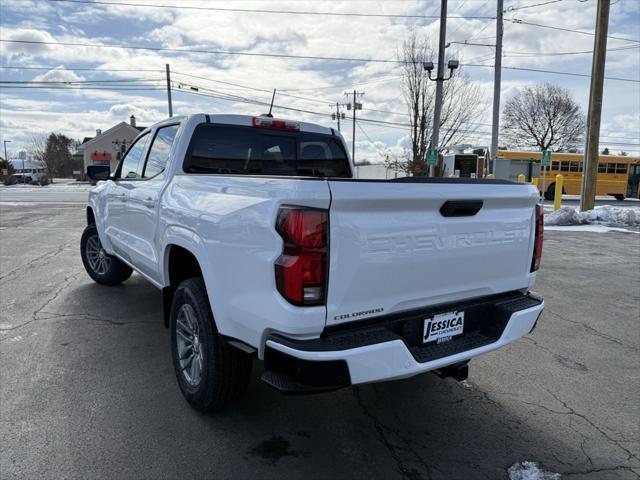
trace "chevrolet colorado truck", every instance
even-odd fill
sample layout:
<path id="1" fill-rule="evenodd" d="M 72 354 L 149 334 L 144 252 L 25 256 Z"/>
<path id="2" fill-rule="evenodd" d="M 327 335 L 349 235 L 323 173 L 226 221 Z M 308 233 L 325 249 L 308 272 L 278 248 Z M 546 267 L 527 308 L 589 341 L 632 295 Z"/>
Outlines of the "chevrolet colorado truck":
<path id="1" fill-rule="evenodd" d="M 544 307 L 543 300 L 531 292 L 540 263 L 543 237 L 542 213 L 535 186 L 490 179 L 405 177 L 391 180 L 361 180 L 353 178 L 353 170 L 344 140 L 338 131 L 313 124 L 260 116 L 197 114 L 167 119 L 140 133 L 112 174 L 107 166 L 89 166 L 88 175 L 99 183 L 89 194 L 86 228 L 81 239 L 81 257 L 90 278 L 103 285 L 118 285 L 136 271 L 163 292 L 164 321 L 171 334 L 171 351 L 178 384 L 187 401 L 199 411 L 218 409 L 239 397 L 247 387 L 254 358 L 265 362 L 261 380 L 284 393 L 309 393 L 327 391 L 351 385 L 403 378 L 430 371 L 460 380 L 466 378 L 469 360 L 524 336 L 533 329 Z"/>

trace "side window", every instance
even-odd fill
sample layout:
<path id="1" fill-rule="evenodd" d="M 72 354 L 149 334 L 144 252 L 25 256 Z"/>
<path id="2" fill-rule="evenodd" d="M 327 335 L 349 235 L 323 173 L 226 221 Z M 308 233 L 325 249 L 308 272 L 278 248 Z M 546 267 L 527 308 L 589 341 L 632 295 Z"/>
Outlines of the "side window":
<path id="1" fill-rule="evenodd" d="M 579 170 L 579 162 L 575 161 L 571 161 L 570 164 L 570 171 L 573 172 L 578 172 Z"/>
<path id="2" fill-rule="evenodd" d="M 170 125 L 172 126 L 163 127 L 158 130 L 149 151 L 144 171 L 143 178 L 150 178 L 155 176 L 163 171 L 169 158 L 169 154 L 171 147 L 179 126 L 177 125 Z"/>
<path id="3" fill-rule="evenodd" d="M 569 171 L 569 162 L 565 161 L 562 161 L 560 170 L 565 172 Z"/>
<path id="4" fill-rule="evenodd" d="M 147 144 L 149 135 L 146 134 L 138 138 L 128 151 L 123 160 L 120 169 L 119 179 L 132 179 L 141 178 L 142 164 L 141 160 Z"/>
<path id="5" fill-rule="evenodd" d="M 552 170 L 556 171 L 559 170 L 559 161 L 552 161 L 551 164 L 551 170 Z"/>
<path id="6" fill-rule="evenodd" d="M 617 164 L 616 173 L 621 174 L 626 174 L 627 172 L 627 164 L 623 163 L 619 163 Z"/>
<path id="7" fill-rule="evenodd" d="M 606 163 L 599 163 L 598 166 L 598 173 L 606 173 L 607 165 Z"/>
<path id="8" fill-rule="evenodd" d="M 616 169 L 616 164 L 614 163 L 608 163 L 607 166 L 607 173 L 615 173 Z"/>

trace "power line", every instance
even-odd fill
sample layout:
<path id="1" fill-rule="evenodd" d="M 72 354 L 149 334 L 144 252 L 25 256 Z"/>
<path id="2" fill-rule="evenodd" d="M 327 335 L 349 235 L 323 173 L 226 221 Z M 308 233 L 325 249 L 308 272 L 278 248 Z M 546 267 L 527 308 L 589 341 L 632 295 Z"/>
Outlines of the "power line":
<path id="1" fill-rule="evenodd" d="M 505 13 L 509 13 L 515 11 L 543 6 L 560 2 L 564 0 L 552 0 L 541 3 L 529 5 L 525 5 L 518 7 L 508 7 L 505 11 Z"/>
<path id="2" fill-rule="evenodd" d="M 539 52 L 527 52 L 509 51 L 504 54 L 507 56 L 506 53 L 509 53 L 509 56 L 528 57 L 555 56 L 571 55 L 588 54 L 592 54 L 594 50 L 587 50 L 583 51 L 557 52 L 545 52 L 547 53 Z M 633 49 L 640 48 L 640 44 L 634 45 L 607 49 L 607 52 L 611 52 L 616 51 Z"/>
<path id="3" fill-rule="evenodd" d="M 126 6 L 149 8 L 164 8 L 184 10 L 214 11 L 229 12 L 254 13 L 301 15 L 332 16 L 345 17 L 368 17 L 391 18 L 412 18 L 416 19 L 427 18 L 440 18 L 436 15 L 398 14 L 390 14 L 334 12 L 325 12 L 303 11 L 281 10 L 238 8 L 230 8 L 203 6 L 160 4 L 149 4 L 129 2 L 123 2 L 95 0 L 48 0 L 59 3 L 63 2 L 68 3 L 84 4 Z M 477 17 L 452 16 L 448 18 L 468 19 L 486 19 L 495 18 L 485 16 Z"/>
<path id="4" fill-rule="evenodd" d="M 268 53 L 252 52 L 238 52 L 219 50 L 187 49 L 183 49 L 163 47 L 151 47 L 124 45 L 104 44 L 94 44 L 75 42 L 54 42 L 30 40 L 0 39 L 0 42 L 4 42 L 24 44 L 54 45 L 83 47 L 106 48 L 116 48 L 133 50 L 156 51 L 164 51 L 180 53 L 198 53 L 245 56 L 285 58 L 309 60 L 347 61 L 356 62 L 367 62 L 386 63 L 403 64 L 407 62 L 401 60 L 381 59 L 352 58 L 340 57 L 326 57 L 306 55 L 299 55 Z"/>
<path id="5" fill-rule="evenodd" d="M 128 91 L 146 91 L 165 90 L 162 88 L 155 88 L 144 86 L 135 87 L 131 86 L 127 87 L 123 86 L 82 86 L 40 85 L 3 85 L 1 89 L 28 89 L 35 90 L 39 89 L 48 90 L 95 90 Z"/>
<path id="6" fill-rule="evenodd" d="M 280 54 L 272 54 L 253 52 L 237 52 L 210 50 L 192 49 L 181 49 L 162 47 L 150 47 L 123 45 L 97 44 L 93 44 L 69 42 L 52 42 L 28 40 L 0 39 L 0 42 L 4 42 L 26 44 L 36 44 L 85 47 L 106 48 L 117 48 L 134 50 L 155 51 L 164 51 L 182 53 L 202 53 L 232 55 L 268 57 L 300 59 L 338 61 L 369 62 L 400 64 L 408 63 L 402 60 L 380 59 L 368 59 L 337 57 L 326 57 Z M 506 69 L 528 71 L 572 76 L 587 77 L 591 76 L 588 74 L 581 74 L 577 73 L 517 67 L 502 67 Z M 640 80 L 630 79 L 615 77 L 606 77 L 604 79 L 640 83 Z M 472 67 L 493 68 L 493 65 L 463 63 L 461 66 Z"/>
<path id="7" fill-rule="evenodd" d="M 524 20 L 515 18 L 511 19 L 507 19 L 503 19 L 510 22 L 514 24 L 521 24 L 525 25 L 562 31 L 580 34 L 592 36 L 596 36 L 594 32 L 589 32 L 580 30 L 570 29 L 548 25 L 524 21 Z M 640 40 L 626 38 L 613 36 L 608 35 L 607 38 L 629 42 L 640 43 Z"/>
<path id="8" fill-rule="evenodd" d="M 592 76 L 588 74 L 584 74 L 569 72 L 562 72 L 549 70 L 537 69 L 521 67 L 514 67 L 502 66 L 503 69 L 506 69 L 520 71 L 525 71 L 541 73 L 557 74 L 564 75 L 582 77 L 590 78 Z M 603 77 L 608 80 L 622 81 L 627 82 L 640 83 L 640 80 L 623 78 L 617 77 L 607 77 Z M 483 67 L 487 67 L 487 65 L 482 65 Z M 494 67 L 490 65 L 489 67 Z"/>
<path id="9" fill-rule="evenodd" d="M 130 83 L 154 81 L 161 81 L 161 78 L 149 78 L 145 79 L 115 79 L 83 80 L 55 81 L 23 80 L 18 81 L 10 80 L 0 80 L 0 83 L 7 84 L 32 84 L 37 85 L 41 84 L 43 85 L 54 84 L 66 85 L 89 84 L 112 83 Z"/>
<path id="10" fill-rule="evenodd" d="M 52 66 L 48 67 L 40 66 L 14 66 L 0 65 L 0 69 L 27 70 L 47 70 L 68 71 L 72 70 L 77 71 L 87 71 L 110 72 L 164 72 L 164 70 L 159 68 L 160 69 L 112 69 L 90 68 L 76 68 L 74 67 L 70 68 L 58 66 Z"/>

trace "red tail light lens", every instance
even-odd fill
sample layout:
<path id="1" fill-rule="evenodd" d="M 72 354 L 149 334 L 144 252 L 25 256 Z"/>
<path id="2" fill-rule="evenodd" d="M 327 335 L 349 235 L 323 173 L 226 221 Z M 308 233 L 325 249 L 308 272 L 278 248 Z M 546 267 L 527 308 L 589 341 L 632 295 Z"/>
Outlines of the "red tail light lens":
<path id="1" fill-rule="evenodd" d="M 275 119 L 271 117 L 253 117 L 252 123 L 253 127 L 274 130 L 281 130 L 285 131 L 298 132 L 300 128 L 300 124 L 294 121 L 279 119 Z"/>
<path id="2" fill-rule="evenodd" d="M 275 262 L 276 285 L 281 295 L 292 304 L 304 306 L 321 305 L 325 303 L 327 278 L 327 211 L 319 209 L 291 207 L 280 208 L 276 223 L 276 230 L 284 240 L 284 247 L 282 255 Z"/>
<path id="3" fill-rule="evenodd" d="M 543 209 L 541 205 L 536 205 L 536 216 L 535 237 L 533 255 L 532 263 L 531 268 L 531 272 L 537 271 L 539 269 L 541 261 L 543 242 L 544 220 Z"/>

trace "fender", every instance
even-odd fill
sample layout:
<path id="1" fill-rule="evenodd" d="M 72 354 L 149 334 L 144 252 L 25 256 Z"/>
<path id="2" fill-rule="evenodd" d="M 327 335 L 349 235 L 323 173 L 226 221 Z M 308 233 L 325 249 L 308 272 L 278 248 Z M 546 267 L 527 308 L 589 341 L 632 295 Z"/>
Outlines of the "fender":
<path id="1" fill-rule="evenodd" d="M 195 258 L 199 266 L 206 283 L 206 279 L 212 275 L 212 269 L 206 260 L 205 248 L 205 244 L 202 239 L 197 233 L 190 229 L 179 225 L 169 225 L 165 230 L 162 240 L 162 255 L 160 261 L 162 266 L 161 275 L 163 298 L 164 324 L 169 328 L 171 303 L 176 285 L 171 286 L 170 281 L 169 265 L 170 251 L 172 246 L 180 247 L 191 253 Z M 213 301 L 211 288 L 207 288 L 207 292 L 213 315 L 216 320 L 216 326 L 221 332 L 219 318 L 216 314 L 215 302 Z"/>
<path id="2" fill-rule="evenodd" d="M 87 207 L 93 211 L 96 227 L 100 241 L 105 251 L 111 255 L 115 255 L 113 249 L 108 237 L 105 233 L 104 219 L 105 217 L 105 205 L 106 197 L 102 191 L 107 189 L 107 182 L 99 182 L 101 183 L 89 192 L 88 204 Z"/>

